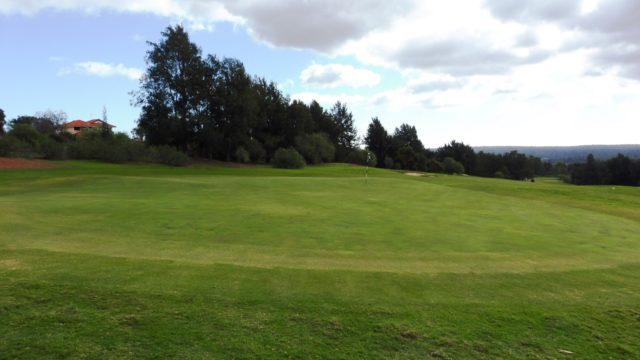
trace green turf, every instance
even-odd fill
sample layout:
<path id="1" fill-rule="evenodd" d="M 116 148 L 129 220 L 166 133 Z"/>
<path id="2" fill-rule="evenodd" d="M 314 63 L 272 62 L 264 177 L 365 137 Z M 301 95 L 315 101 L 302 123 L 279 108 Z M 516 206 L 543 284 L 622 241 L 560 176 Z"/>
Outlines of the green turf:
<path id="1" fill-rule="evenodd" d="M 197 166 L 183 169 L 146 165 L 111 165 L 87 162 L 68 162 L 55 169 L 0 171 L 0 358 L 437 358 L 629 358 L 640 357 L 640 188 L 577 187 L 542 178 L 535 183 L 453 176 L 410 177 L 396 172 L 370 169 L 368 182 L 363 181 L 363 168 L 344 165 L 326 165 L 297 170 L 281 170 L 264 167 Z"/>

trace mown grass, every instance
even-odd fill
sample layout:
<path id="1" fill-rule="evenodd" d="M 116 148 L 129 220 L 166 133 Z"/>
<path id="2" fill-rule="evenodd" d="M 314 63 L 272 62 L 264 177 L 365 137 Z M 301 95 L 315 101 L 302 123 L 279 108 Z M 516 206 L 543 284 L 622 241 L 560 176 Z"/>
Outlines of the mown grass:
<path id="1" fill-rule="evenodd" d="M 576 187 L 550 181 L 531 183 L 439 175 L 416 178 L 371 168 L 365 185 L 362 167 L 331 165 L 283 171 L 266 167 L 199 166 L 183 169 L 144 165 L 114 165 L 70 161 L 53 170 L 0 171 L 0 358 L 454 358 L 560 358 L 567 349 L 577 358 L 632 358 L 640 356 L 640 196 L 638 188 Z"/>

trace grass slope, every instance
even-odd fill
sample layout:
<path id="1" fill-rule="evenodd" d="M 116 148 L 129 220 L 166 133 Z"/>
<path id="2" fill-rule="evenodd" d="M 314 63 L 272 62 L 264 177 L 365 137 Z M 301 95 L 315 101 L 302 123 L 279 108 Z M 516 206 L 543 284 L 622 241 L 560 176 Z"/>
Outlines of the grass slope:
<path id="1" fill-rule="evenodd" d="M 578 358 L 640 358 L 640 192 L 638 188 L 576 187 L 547 180 L 532 183 L 449 176 L 412 177 L 371 168 L 368 184 L 364 184 L 362 167 L 331 165 L 295 170 L 203 166 L 181 169 L 144 165 L 110 165 L 86 162 L 69 162 L 56 169 L 0 171 L 0 357 L 13 358 L 372 358 L 556 358 L 566 356 L 560 350 L 571 350 Z"/>

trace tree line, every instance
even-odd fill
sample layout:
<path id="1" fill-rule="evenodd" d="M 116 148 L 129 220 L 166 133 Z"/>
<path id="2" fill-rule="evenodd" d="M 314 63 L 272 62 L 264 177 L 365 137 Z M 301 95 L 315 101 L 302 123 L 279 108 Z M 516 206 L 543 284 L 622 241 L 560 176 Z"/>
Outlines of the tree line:
<path id="1" fill-rule="evenodd" d="M 31 116 L 21 116 L 7 123 L 10 132 L 0 137 L 0 155 L 29 153 L 50 159 L 85 158 L 115 162 L 148 160 L 173 164 L 185 164 L 186 156 L 249 163 L 270 163 L 277 167 L 298 168 L 305 165 L 336 161 L 370 165 L 384 168 L 449 173 L 522 180 L 542 175 L 559 175 L 576 184 L 605 184 L 638 185 L 638 163 L 622 155 L 605 162 L 589 157 L 586 164 L 567 165 L 542 161 L 539 157 L 525 155 L 516 151 L 499 154 L 478 151 L 461 142 L 453 141 L 436 149 L 427 149 L 420 140 L 415 127 L 405 123 L 388 133 L 378 118 L 373 118 L 363 139 L 358 138 L 353 116 L 345 104 L 337 102 L 327 110 L 314 100 L 309 104 L 296 100 L 291 101 L 274 83 L 248 74 L 241 61 L 230 58 L 220 59 L 214 55 L 203 56 L 200 48 L 192 42 L 182 26 L 166 28 L 159 43 L 148 42 L 150 48 L 146 54 L 147 69 L 140 82 L 140 88 L 133 93 L 133 103 L 142 109 L 131 139 L 124 133 L 113 134 L 107 126 L 76 138 L 61 130 L 66 117 L 65 113 L 48 111 Z M 0 108 L 0 135 L 4 134 L 5 114 Z"/>
<path id="2" fill-rule="evenodd" d="M 634 160 L 624 155 L 620 154 L 606 161 L 598 160 L 591 154 L 589 154 L 585 163 L 569 165 L 568 169 L 570 176 L 566 181 L 580 185 L 615 185 L 640 186 L 640 159 Z"/>
<path id="3" fill-rule="evenodd" d="M 203 56 L 199 47 L 190 41 L 188 33 L 180 26 L 169 27 L 163 32 L 161 41 L 157 43 L 149 42 L 150 48 L 146 55 L 147 68 L 133 102 L 141 107 L 141 114 L 134 133 L 149 145 L 170 145 L 194 157 L 232 161 L 262 163 L 271 162 L 279 149 L 297 152 L 310 164 L 333 161 L 346 161 L 357 148 L 357 135 L 352 114 L 343 103 L 337 102 L 331 109 L 325 109 L 315 100 L 308 105 L 298 100 L 292 101 L 280 91 L 275 83 L 248 74 L 242 62 L 231 58 L 220 59 L 213 55 Z"/>
<path id="4" fill-rule="evenodd" d="M 188 33 L 180 26 L 166 28 L 159 43 L 149 42 L 150 49 L 146 55 L 147 68 L 139 89 L 135 94 L 135 102 L 142 110 L 134 133 L 150 145 L 170 145 L 193 156 L 228 161 L 281 163 L 275 156 L 296 159 L 298 154 L 307 163 L 313 164 L 333 161 L 375 165 L 384 168 L 456 173 L 516 179 L 531 178 L 545 169 L 540 159 L 514 153 L 499 155 L 476 153 L 467 145 L 454 141 L 434 151 L 425 149 L 414 126 L 403 124 L 389 135 L 377 118 L 373 118 L 364 140 L 365 149 L 361 149 L 352 114 L 345 104 L 338 102 L 329 109 L 325 109 L 316 101 L 306 104 L 297 100 L 292 101 L 278 89 L 277 85 L 262 78 L 249 76 L 240 60 L 226 58 L 220 59 L 213 55 L 203 56 L 199 47 L 190 41 Z"/>
<path id="5" fill-rule="evenodd" d="M 531 179 L 536 175 L 548 175 L 557 170 L 549 162 L 543 162 L 540 158 L 529 156 L 513 151 L 503 154 L 495 154 L 475 151 L 472 147 L 461 142 L 453 141 L 435 150 L 426 149 L 418 137 L 416 127 L 404 123 L 390 134 L 375 117 L 369 125 L 364 141 L 367 147 L 375 156 L 378 167 L 435 172 L 456 173 L 464 173 L 475 176 L 504 178 L 518 180 Z"/>
<path id="6" fill-rule="evenodd" d="M 59 115 L 53 113 L 19 117 L 10 123 L 9 145 L 6 140 L 4 148 L 32 148 L 50 158 L 98 158 L 114 161 L 135 158 L 139 142 L 151 147 L 169 147 L 193 157 L 242 162 L 269 163 L 282 167 L 300 167 L 307 163 L 314 164 L 333 161 L 372 165 L 385 168 L 468 174 L 516 179 L 532 178 L 534 174 L 542 174 L 543 165 L 539 159 L 513 152 L 502 155 L 476 153 L 466 144 L 453 141 L 434 151 L 425 149 L 414 126 L 403 124 L 389 135 L 378 119 L 374 117 L 364 140 L 365 149 L 361 148 L 353 116 L 345 104 L 337 102 L 327 110 L 316 101 L 306 104 L 297 100 L 292 101 L 272 82 L 260 77 L 250 76 L 240 60 L 228 58 L 220 59 L 214 55 L 203 56 L 199 47 L 192 42 L 182 26 L 165 28 L 158 43 L 148 42 L 150 48 L 146 55 L 147 68 L 137 91 L 133 93 L 133 103 L 142 108 L 132 140 L 123 134 L 96 134 L 74 138 L 63 133 L 59 128 L 62 122 Z M 107 148 L 99 151 L 79 151 L 96 142 L 101 143 Z"/>
<path id="7" fill-rule="evenodd" d="M 81 136 L 75 136 L 65 131 L 63 126 L 67 119 L 66 113 L 62 111 L 50 111 L 38 112 L 33 115 L 19 116 L 7 122 L 8 131 L 5 132 L 5 119 L 4 112 L 0 108 L 0 156 L 5 156 L 29 158 L 43 158 L 53 160 L 82 159 L 97 160 L 114 163 L 135 162 L 153 162 L 176 166 L 182 166 L 187 164 L 189 160 L 186 155 L 169 146 L 147 146 L 142 141 L 131 138 L 123 133 L 115 133 L 107 126 L 83 130 Z M 103 120 L 106 124 L 106 110 L 103 115 Z"/>

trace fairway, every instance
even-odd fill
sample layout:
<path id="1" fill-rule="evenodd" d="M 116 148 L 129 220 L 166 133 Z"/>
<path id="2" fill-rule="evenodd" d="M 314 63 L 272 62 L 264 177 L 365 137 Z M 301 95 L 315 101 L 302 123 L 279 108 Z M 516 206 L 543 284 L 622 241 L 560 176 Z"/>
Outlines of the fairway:
<path id="1" fill-rule="evenodd" d="M 540 178 L 535 183 L 448 175 L 410 176 L 389 170 L 371 169 L 365 184 L 363 167 L 337 164 L 307 167 L 303 170 L 203 165 L 181 168 L 147 165 L 113 165 L 89 162 L 60 162 L 52 169 L 0 170 L 0 358 L 340 358 L 433 358 L 437 359 L 524 358 L 542 359 L 571 357 L 583 359 L 640 358 L 640 188 L 606 186 L 578 187 Z"/>

